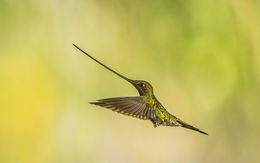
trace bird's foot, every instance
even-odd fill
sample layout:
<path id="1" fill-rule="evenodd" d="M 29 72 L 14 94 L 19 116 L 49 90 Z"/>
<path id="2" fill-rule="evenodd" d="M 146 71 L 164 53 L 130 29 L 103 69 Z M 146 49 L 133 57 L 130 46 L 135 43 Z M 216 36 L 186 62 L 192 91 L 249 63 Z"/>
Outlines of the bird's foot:
<path id="1" fill-rule="evenodd" d="M 158 127 L 160 125 L 159 122 L 155 122 L 154 124 L 154 128 Z"/>

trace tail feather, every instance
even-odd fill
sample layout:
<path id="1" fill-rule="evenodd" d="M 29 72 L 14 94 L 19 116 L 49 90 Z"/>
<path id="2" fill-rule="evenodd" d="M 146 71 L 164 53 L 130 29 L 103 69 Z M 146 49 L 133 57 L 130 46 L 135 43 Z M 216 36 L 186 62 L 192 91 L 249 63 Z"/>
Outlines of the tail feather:
<path id="1" fill-rule="evenodd" d="M 180 125 L 181 123 L 181 127 L 187 128 L 201 133 L 207 135 L 208 135 L 208 134 L 204 132 L 199 129 L 192 126 L 182 121 L 177 121 Z"/>

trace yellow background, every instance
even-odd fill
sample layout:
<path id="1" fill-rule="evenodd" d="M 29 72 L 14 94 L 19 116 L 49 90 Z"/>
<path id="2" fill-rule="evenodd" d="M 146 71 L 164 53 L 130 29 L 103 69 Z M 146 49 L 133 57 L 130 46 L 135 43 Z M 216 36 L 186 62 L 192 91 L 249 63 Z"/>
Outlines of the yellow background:
<path id="1" fill-rule="evenodd" d="M 259 162 L 260 144 L 260 110 L 260 10 L 260 1 L 254 0 L 186 0 L 165 1 L 113 0 L 62 1 L 54 0 L 25 0 L 21 1 L 1 0 L 0 5 L 0 163 L 32 163 L 119 162 L 123 163 L 144 162 L 154 163 L 163 162 L 197 163 L 242 162 Z M 73 42 L 113 69 L 132 79 L 142 79 L 148 81 L 153 85 L 156 96 L 169 112 L 208 133 L 209 137 L 183 128 L 159 127 L 154 129 L 152 123 L 117 114 L 105 109 L 87 103 L 102 98 L 124 96 L 136 96 L 137 92 L 131 85 L 100 66 L 73 47 Z"/>

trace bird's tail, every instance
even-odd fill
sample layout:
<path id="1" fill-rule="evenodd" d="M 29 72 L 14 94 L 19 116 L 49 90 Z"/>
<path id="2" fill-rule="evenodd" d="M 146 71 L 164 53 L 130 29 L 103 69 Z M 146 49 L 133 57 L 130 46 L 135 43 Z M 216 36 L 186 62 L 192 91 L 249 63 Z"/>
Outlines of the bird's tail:
<path id="1" fill-rule="evenodd" d="M 199 129 L 192 126 L 180 120 L 177 121 L 181 126 L 182 127 L 196 131 L 206 135 L 208 135 L 208 134 L 204 132 Z"/>

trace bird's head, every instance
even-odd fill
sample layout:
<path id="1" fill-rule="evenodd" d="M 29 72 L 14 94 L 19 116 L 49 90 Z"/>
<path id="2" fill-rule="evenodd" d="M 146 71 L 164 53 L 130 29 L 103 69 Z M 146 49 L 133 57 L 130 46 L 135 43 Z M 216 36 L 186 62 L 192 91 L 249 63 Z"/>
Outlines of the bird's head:
<path id="1" fill-rule="evenodd" d="M 142 80 L 129 80 L 130 83 L 133 84 L 138 91 L 141 96 L 149 96 L 153 95 L 153 89 L 150 83 L 147 82 Z"/>

